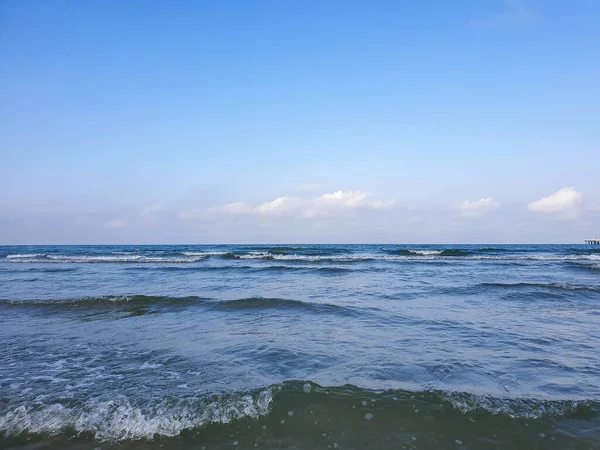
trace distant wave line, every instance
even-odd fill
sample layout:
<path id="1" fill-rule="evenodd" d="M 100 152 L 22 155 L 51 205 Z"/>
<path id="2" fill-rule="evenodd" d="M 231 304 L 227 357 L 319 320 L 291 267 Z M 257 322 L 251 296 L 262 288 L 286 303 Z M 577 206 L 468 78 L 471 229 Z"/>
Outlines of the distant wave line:
<path id="1" fill-rule="evenodd" d="M 391 254 L 320 255 L 290 254 L 275 254 L 268 252 L 248 252 L 244 253 L 226 252 L 183 252 L 176 256 L 150 256 L 141 254 L 121 255 L 71 255 L 49 254 L 12 254 L 5 257 L 5 262 L 16 263 L 157 263 L 172 263 L 172 264 L 200 262 L 209 258 L 219 258 L 233 260 L 254 260 L 277 261 L 329 262 L 346 263 L 376 261 L 425 261 L 430 260 L 453 261 L 573 261 L 581 260 L 600 261 L 600 255 L 596 254 L 550 255 L 480 255 L 454 250 L 435 251 L 431 250 L 398 250 Z"/>

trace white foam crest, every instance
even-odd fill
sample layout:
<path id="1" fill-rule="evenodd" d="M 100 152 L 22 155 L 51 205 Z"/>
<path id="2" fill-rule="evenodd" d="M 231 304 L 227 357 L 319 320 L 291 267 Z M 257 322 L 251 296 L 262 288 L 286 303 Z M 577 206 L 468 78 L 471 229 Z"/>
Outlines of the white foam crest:
<path id="1" fill-rule="evenodd" d="M 48 255 L 47 258 L 51 260 L 73 262 L 109 262 L 116 261 L 120 262 L 127 261 L 139 261 L 148 258 L 141 255 L 132 255 L 110 256 L 103 256 L 99 255 L 93 256 L 78 256 L 56 255 Z"/>
<path id="2" fill-rule="evenodd" d="M 255 396 L 250 395 L 222 397 L 213 402 L 199 402 L 193 399 L 176 401 L 165 400 L 155 405 L 134 406 L 126 397 L 122 396 L 110 401 L 90 401 L 81 407 L 67 407 L 58 403 L 47 405 L 21 405 L 8 411 L 0 417 L 0 431 L 8 436 L 14 436 L 24 433 L 36 433 L 57 434 L 66 428 L 73 428 L 79 432 L 88 432 L 101 441 L 113 441 L 147 439 L 152 439 L 157 435 L 170 437 L 179 435 L 183 430 L 190 429 L 211 423 L 228 423 L 246 417 L 255 418 L 269 414 L 272 401 L 272 390 L 268 388 Z"/>
<path id="3" fill-rule="evenodd" d="M 350 255 L 301 255 L 297 254 L 285 255 L 280 255 L 268 253 L 262 253 L 258 252 L 240 256 L 241 259 L 262 259 L 267 258 L 285 261 L 285 260 L 322 261 L 347 262 L 372 260 L 393 261 L 412 261 L 435 260 L 458 260 L 525 261 L 529 260 L 538 261 L 590 260 L 596 261 L 600 259 L 600 255 L 577 255 L 555 256 L 536 255 L 524 256 L 498 256 L 480 255 L 458 256 L 443 256 L 441 251 L 427 251 L 412 251 L 420 256 L 402 255 L 358 254 Z"/>
<path id="4" fill-rule="evenodd" d="M 346 256 L 338 255 L 331 256 L 321 255 L 300 255 L 294 254 L 292 255 L 272 255 L 273 259 L 278 260 L 287 261 L 285 260 L 292 261 L 296 260 L 307 261 L 322 261 L 345 262 L 351 262 L 356 261 L 369 260 L 384 259 L 386 256 L 369 255 L 365 254 L 359 255 L 344 255 Z"/>
<path id="5" fill-rule="evenodd" d="M 153 363 L 149 361 L 147 361 L 139 367 L 140 370 L 149 369 L 154 369 L 158 368 L 163 367 L 163 364 L 161 363 Z"/>
<path id="6" fill-rule="evenodd" d="M 515 418 L 538 419 L 544 417 L 564 416 L 575 411 L 587 402 L 581 401 L 548 401 L 532 399 L 518 399 L 498 398 L 483 396 L 472 395 L 461 393 L 449 393 L 444 396 L 452 404 L 453 408 L 464 413 L 483 410 L 494 415 L 504 415 Z"/>
<path id="7" fill-rule="evenodd" d="M 541 286 L 566 290 L 580 291 L 584 290 L 595 291 L 599 291 L 600 287 L 598 287 L 591 285 L 575 285 L 564 283 L 551 283 L 546 285 L 539 285 Z"/>
<path id="8" fill-rule="evenodd" d="M 208 255 L 200 256 L 182 256 L 178 257 L 154 256 L 148 256 L 136 254 L 128 255 L 114 255 L 110 256 L 102 255 L 84 255 L 80 256 L 58 255 L 45 255 L 45 259 L 34 258 L 36 257 L 26 258 L 15 257 L 11 258 L 11 262 L 44 263 L 129 263 L 188 263 L 201 261 Z"/>
<path id="9" fill-rule="evenodd" d="M 458 256 L 443 256 L 441 251 L 427 250 L 410 250 L 416 255 L 390 255 L 372 254 L 330 255 L 274 254 L 268 252 L 250 252 L 236 256 L 240 259 L 251 260 L 269 259 L 283 261 L 309 261 L 316 262 L 320 261 L 343 262 L 368 261 L 420 261 L 429 260 L 504 261 L 600 261 L 600 255 L 595 254 L 589 255 L 532 255 L 514 256 L 508 255 L 500 256 L 480 255 Z M 103 255 L 84 255 L 80 256 L 58 255 L 22 254 L 9 255 L 5 258 L 13 263 L 149 263 L 191 263 L 200 261 L 210 256 L 223 256 L 230 253 L 214 251 L 216 252 L 182 252 L 182 256 L 149 256 L 137 254 L 128 254 L 107 256 Z"/>
<path id="10" fill-rule="evenodd" d="M 228 254 L 228 252 L 222 251 L 209 251 L 201 252 L 185 251 L 187 252 L 182 252 L 183 255 L 188 256 L 198 256 L 203 257 L 216 256 L 220 256 Z"/>
<path id="11" fill-rule="evenodd" d="M 411 251 L 419 256 L 403 255 L 358 254 L 350 255 L 312 255 L 292 254 L 284 255 L 272 254 L 268 252 L 252 252 L 247 254 L 239 255 L 239 259 L 270 259 L 282 261 L 323 261 L 342 262 L 365 261 L 373 260 L 378 261 L 409 261 L 440 260 L 507 261 L 553 261 L 576 260 L 599 260 L 600 256 L 596 255 L 578 255 L 556 256 L 535 255 L 525 256 L 497 256 L 481 255 L 459 256 L 447 256 L 441 255 L 442 251 L 424 251 Z"/>
<path id="12" fill-rule="evenodd" d="M 600 255 L 577 255 L 555 256 L 533 255 L 524 257 L 524 259 L 532 260 L 547 261 L 573 260 L 600 260 Z"/>
<path id="13" fill-rule="evenodd" d="M 269 252 L 258 252 L 254 251 L 256 252 L 250 252 L 246 254 L 239 255 L 240 260 L 241 259 L 259 259 L 272 258 L 275 256 Z"/>

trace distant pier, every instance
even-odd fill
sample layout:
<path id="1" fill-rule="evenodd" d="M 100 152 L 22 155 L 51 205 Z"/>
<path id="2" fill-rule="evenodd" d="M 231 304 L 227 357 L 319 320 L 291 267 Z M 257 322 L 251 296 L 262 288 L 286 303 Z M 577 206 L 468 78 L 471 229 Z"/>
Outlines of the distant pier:
<path id="1" fill-rule="evenodd" d="M 596 245 L 600 245 L 600 239 L 586 239 L 585 242 L 587 244 Z"/>

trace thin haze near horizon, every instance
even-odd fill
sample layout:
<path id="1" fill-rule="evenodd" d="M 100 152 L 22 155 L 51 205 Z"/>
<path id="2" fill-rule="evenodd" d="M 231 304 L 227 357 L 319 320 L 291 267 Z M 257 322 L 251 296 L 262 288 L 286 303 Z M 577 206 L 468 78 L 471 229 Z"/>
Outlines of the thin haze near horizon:
<path id="1" fill-rule="evenodd" d="M 524 242 L 577 243 L 600 233 L 600 19 L 600 2 L 589 0 L 484 0 L 404 2 L 392 1 L 228 1 L 224 2 L 144 1 L 13 1 L 0 3 L 0 244 L 289 243 L 520 243 Z"/>

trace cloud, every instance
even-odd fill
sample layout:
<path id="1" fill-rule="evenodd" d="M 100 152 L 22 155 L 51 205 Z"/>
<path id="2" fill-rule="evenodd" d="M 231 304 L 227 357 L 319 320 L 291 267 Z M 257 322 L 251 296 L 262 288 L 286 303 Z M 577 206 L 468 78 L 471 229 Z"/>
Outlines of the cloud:
<path id="1" fill-rule="evenodd" d="M 295 207 L 299 206 L 300 199 L 292 197 L 285 195 L 274 200 L 270 202 L 266 202 L 255 208 L 255 212 L 259 214 L 272 214 L 279 215 L 283 213 L 284 211 L 293 209 Z"/>
<path id="2" fill-rule="evenodd" d="M 161 204 L 158 204 L 154 205 L 148 206 L 142 209 L 141 215 L 142 217 L 147 218 L 151 217 L 152 215 L 162 209 L 162 205 Z"/>
<path id="3" fill-rule="evenodd" d="M 537 17 L 537 13 L 531 1 L 519 0 L 505 0 L 503 11 L 485 18 L 476 19 L 471 21 L 472 25 L 481 27 L 490 26 L 507 26 L 527 24 L 533 22 Z"/>
<path id="4" fill-rule="evenodd" d="M 384 210 L 394 208 L 395 200 L 388 201 L 376 200 L 368 203 L 371 194 L 363 191 L 346 191 L 338 190 L 330 193 L 326 193 L 318 197 L 306 198 L 285 195 L 253 207 L 249 203 L 239 202 L 212 208 L 206 211 L 205 215 L 224 215 L 231 214 L 265 216 L 282 216 L 310 218 L 351 211 L 361 208 Z M 180 213 L 180 219 L 189 219 L 200 216 L 196 213 Z"/>
<path id="5" fill-rule="evenodd" d="M 116 218 L 106 222 L 103 227 L 110 228 L 122 228 L 126 226 L 127 224 L 126 222 L 120 219 Z"/>
<path id="6" fill-rule="evenodd" d="M 551 214 L 557 214 L 561 217 L 567 219 L 576 219 L 579 215 L 579 208 L 583 198 L 583 194 L 579 192 L 573 187 L 565 187 L 550 195 L 528 204 L 528 209 L 533 212 Z"/>
<path id="7" fill-rule="evenodd" d="M 354 208 L 362 206 L 370 195 L 369 193 L 358 191 L 343 191 L 339 190 L 332 193 L 326 193 L 316 200 L 317 203 L 328 206 L 334 206 L 346 208 Z"/>
<path id="8" fill-rule="evenodd" d="M 236 202 L 210 208 L 205 210 L 195 209 L 188 211 L 183 211 L 178 214 L 178 219 L 185 221 L 203 220 L 213 218 L 216 216 L 232 216 L 248 214 L 252 213 L 254 209 L 251 205 L 245 202 Z"/>
<path id="9" fill-rule="evenodd" d="M 214 208 L 210 208 L 207 212 L 214 214 L 214 213 L 219 214 L 233 215 L 246 214 L 252 211 L 252 206 L 247 203 L 243 202 L 236 202 L 230 203 L 225 205 Z"/>
<path id="10" fill-rule="evenodd" d="M 479 217 L 488 211 L 497 208 L 500 204 L 491 198 L 484 198 L 476 201 L 464 201 L 460 203 L 458 207 L 461 211 L 463 216 L 468 217 Z"/>

